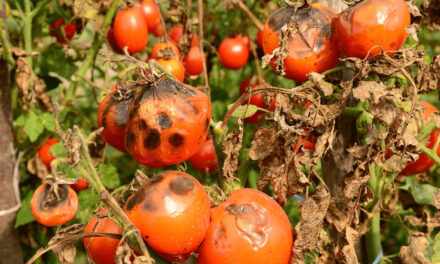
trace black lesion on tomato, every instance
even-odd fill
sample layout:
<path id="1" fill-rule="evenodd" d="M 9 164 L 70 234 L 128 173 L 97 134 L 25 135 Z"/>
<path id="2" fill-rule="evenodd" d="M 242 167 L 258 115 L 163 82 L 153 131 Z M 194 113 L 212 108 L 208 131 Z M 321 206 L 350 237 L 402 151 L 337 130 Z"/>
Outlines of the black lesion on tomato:
<path id="1" fill-rule="evenodd" d="M 47 183 L 45 187 L 42 191 L 38 197 L 38 204 L 40 208 L 41 211 L 48 211 L 52 209 L 63 205 L 67 202 L 68 198 L 69 192 L 67 185 L 63 184 L 62 185 L 58 185 L 58 199 L 54 192 L 50 193 L 50 188 L 52 187 L 48 184 Z"/>
<path id="2" fill-rule="evenodd" d="M 160 144 L 160 136 L 161 136 L 160 132 L 156 129 L 151 129 L 153 130 L 150 130 L 147 137 L 144 141 L 144 144 L 145 148 L 149 149 L 153 149 L 157 148 Z"/>
<path id="3" fill-rule="evenodd" d="M 115 123 L 121 126 L 126 124 L 127 116 L 127 112 L 129 107 L 131 103 L 131 100 L 125 100 L 127 101 L 123 101 L 118 104 L 116 104 L 115 111 Z"/>
<path id="4" fill-rule="evenodd" d="M 179 147 L 184 144 L 184 139 L 180 134 L 176 133 L 172 135 L 169 138 L 169 143 L 174 147 Z"/>
<path id="5" fill-rule="evenodd" d="M 162 173 L 161 173 L 159 174 L 158 174 L 154 176 L 148 180 L 147 185 L 150 186 L 160 183 L 164 178 Z"/>
<path id="6" fill-rule="evenodd" d="M 134 104 L 133 108 L 130 110 L 128 118 L 131 120 L 137 115 L 139 108 L 139 104 Z"/>
<path id="7" fill-rule="evenodd" d="M 150 211 L 150 212 L 158 210 L 159 208 L 153 198 L 153 195 L 154 189 L 149 188 L 145 190 L 144 195 L 142 206 L 142 208 L 141 209 L 145 211 Z"/>
<path id="8" fill-rule="evenodd" d="M 290 21 L 290 19 L 294 12 L 294 8 L 290 7 L 286 7 L 278 10 L 269 18 L 268 24 L 271 29 L 276 32 L 280 31 L 282 27 Z"/>
<path id="9" fill-rule="evenodd" d="M 157 121 L 159 125 L 162 129 L 167 129 L 171 127 L 173 123 L 172 119 L 165 113 L 158 114 Z"/>
<path id="10" fill-rule="evenodd" d="M 147 123 L 144 119 L 140 119 L 139 124 L 139 130 L 147 130 L 148 126 L 147 127 Z"/>
<path id="11" fill-rule="evenodd" d="M 130 149 L 132 145 L 135 141 L 136 140 L 135 135 L 132 131 L 129 131 L 127 134 L 125 144 L 126 142 L 126 148 L 129 149 Z"/>
<path id="12" fill-rule="evenodd" d="M 139 188 L 139 190 L 127 201 L 126 206 L 125 205 L 127 211 L 131 211 L 135 206 L 143 202 L 144 201 L 145 193 L 145 188 Z"/>
<path id="13" fill-rule="evenodd" d="M 209 127 L 210 123 L 210 119 L 208 117 L 205 122 L 205 129 L 206 131 Z"/>
<path id="14" fill-rule="evenodd" d="M 192 190 L 193 190 L 194 186 L 194 181 L 189 178 L 178 176 L 177 178 L 173 179 L 169 185 L 169 189 L 173 192 L 179 195 L 185 195 Z"/>

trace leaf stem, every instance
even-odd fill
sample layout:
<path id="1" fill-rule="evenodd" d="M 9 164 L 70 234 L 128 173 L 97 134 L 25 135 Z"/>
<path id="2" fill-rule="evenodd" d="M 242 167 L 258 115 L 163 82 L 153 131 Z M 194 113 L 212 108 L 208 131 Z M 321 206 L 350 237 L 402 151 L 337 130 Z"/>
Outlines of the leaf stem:
<path id="1" fill-rule="evenodd" d="M 5 24 L 3 19 L 0 19 L 0 39 L 3 49 L 3 53 L 4 57 L 9 64 L 13 67 L 15 66 L 15 62 L 13 58 L 9 49 L 9 43 L 7 40 L 4 28 Z"/>

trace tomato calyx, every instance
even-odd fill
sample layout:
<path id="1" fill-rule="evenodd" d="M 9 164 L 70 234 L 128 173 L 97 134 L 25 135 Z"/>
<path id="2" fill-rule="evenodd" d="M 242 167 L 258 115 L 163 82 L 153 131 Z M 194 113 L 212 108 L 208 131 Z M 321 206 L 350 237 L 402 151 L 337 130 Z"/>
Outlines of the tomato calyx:
<path id="1" fill-rule="evenodd" d="M 55 207 L 60 204 L 65 202 L 68 198 L 68 192 L 67 185 L 63 184 L 47 184 L 44 189 L 44 191 L 42 199 L 40 206 L 43 211 L 47 211 Z"/>

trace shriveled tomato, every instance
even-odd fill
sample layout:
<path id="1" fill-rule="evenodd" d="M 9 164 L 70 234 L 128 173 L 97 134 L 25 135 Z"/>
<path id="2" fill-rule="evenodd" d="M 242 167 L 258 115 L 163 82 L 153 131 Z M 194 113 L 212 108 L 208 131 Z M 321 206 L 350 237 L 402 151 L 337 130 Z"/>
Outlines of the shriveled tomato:
<path id="1" fill-rule="evenodd" d="M 60 43 L 66 43 L 66 39 L 68 40 L 72 40 L 74 36 L 77 31 L 77 27 L 76 24 L 71 23 L 67 23 L 64 27 L 65 20 L 62 18 L 58 19 L 54 22 L 54 23 L 50 25 L 50 29 L 49 33 L 51 36 L 56 37 L 57 41 Z M 63 35 L 64 32 L 64 37 Z"/>
<path id="2" fill-rule="evenodd" d="M 254 94 L 249 100 L 249 104 L 254 105 L 260 108 L 271 110 L 273 110 L 274 109 L 276 100 L 274 98 L 271 102 L 270 106 L 266 105 L 263 99 L 263 95 L 259 93 L 258 94 Z M 245 121 L 252 124 L 256 124 L 259 122 L 260 116 L 264 115 L 263 111 L 258 110 L 255 114 L 249 117 L 245 118 Z M 240 86 L 240 94 L 241 94 L 246 90 L 247 86 L 244 86 L 243 83 L 247 83 L 245 79 Z M 254 84 L 251 89 L 259 88 L 260 84 Z"/>
<path id="3" fill-rule="evenodd" d="M 301 82 L 307 81 L 307 74 L 311 72 L 316 72 L 321 73 L 337 65 L 340 54 L 331 38 L 331 21 L 334 13 L 322 4 L 314 3 L 307 7 L 296 11 L 295 16 L 295 21 L 299 24 L 299 29 L 306 41 L 306 43 L 298 33 L 288 40 L 289 53 L 283 61 L 283 65 L 285 68 L 286 78 Z M 295 8 L 291 7 L 285 7 L 275 11 L 267 20 L 265 23 L 263 34 L 263 49 L 266 54 L 271 54 L 279 46 L 280 29 L 289 22 L 291 17 L 295 13 Z M 274 59 L 271 64 L 275 70 Z"/>
<path id="4" fill-rule="evenodd" d="M 35 190 L 31 200 L 31 211 L 37 222 L 46 226 L 54 226 L 61 225 L 73 219 L 76 214 L 78 205 L 78 198 L 76 193 L 73 189 L 66 185 L 58 185 L 57 196 L 49 184 L 44 183 Z"/>
<path id="5" fill-rule="evenodd" d="M 252 189 L 240 189 L 233 192 L 227 201 L 217 207 L 212 209 L 211 214 L 211 221 L 208 232 L 205 239 L 198 250 L 199 255 L 197 259 L 197 263 L 204 264 L 210 264 L 225 263 L 256 264 L 265 264 L 270 263 L 285 264 L 289 263 L 293 241 L 293 237 L 291 225 L 287 216 L 281 207 L 271 198 L 262 192 Z"/>
<path id="6" fill-rule="evenodd" d="M 114 52 L 119 54 L 123 54 L 123 52 L 121 48 L 120 48 L 116 42 L 115 36 L 114 35 L 114 31 L 112 27 L 110 27 L 107 32 L 106 36 L 108 43 Z"/>
<path id="7" fill-rule="evenodd" d="M 184 80 L 185 74 L 185 69 L 181 61 L 174 59 L 164 60 L 166 59 L 158 59 L 157 62 L 165 67 L 174 77 L 181 82 L 185 81 Z"/>
<path id="8" fill-rule="evenodd" d="M 161 167 L 185 161 L 195 153 L 205 141 L 209 127 L 211 115 L 211 103 L 209 97 L 202 92 L 188 85 L 183 84 L 177 81 L 168 79 L 162 79 L 155 83 L 150 83 L 140 84 L 141 92 L 133 102 L 129 110 L 126 131 L 126 146 L 129 153 L 139 162 L 151 167 Z"/>
<path id="9" fill-rule="evenodd" d="M 404 0 L 365 0 L 338 15 L 332 23 L 332 29 L 334 38 L 340 51 L 345 55 L 360 58 L 364 58 L 369 54 L 370 57 L 378 54 L 383 51 L 392 51 L 399 50 L 403 45 L 407 38 L 406 27 L 410 26 L 410 15 L 408 7 Z M 385 53 L 392 56 L 392 52 Z M 382 49 L 378 47 L 372 48 L 379 45 Z"/>
<path id="10" fill-rule="evenodd" d="M 208 229 L 210 218 L 210 202 L 207 194 L 200 183 L 193 177 L 185 173 L 177 171 L 165 171 L 153 177 L 128 199 L 124 207 L 124 211 L 133 223 L 140 231 L 145 241 L 160 255 L 170 261 L 177 262 L 183 262 L 198 247 L 204 238 Z"/>
<path id="11" fill-rule="evenodd" d="M 164 28 L 162 24 L 163 23 L 159 23 L 153 30 L 152 33 L 157 37 L 163 36 L 165 32 Z"/>
<path id="12" fill-rule="evenodd" d="M 216 170 L 218 166 L 215 149 L 213 139 L 209 137 L 201 147 L 189 160 L 192 166 L 197 170 L 201 172 L 206 173 L 204 172 L 210 173 Z"/>
<path id="13" fill-rule="evenodd" d="M 194 46 L 193 46 L 188 53 L 183 59 L 183 63 L 187 74 L 190 75 L 200 75 L 203 71 L 203 62 L 202 53 L 199 48 L 200 47 Z"/>
<path id="14" fill-rule="evenodd" d="M 38 156 L 43 162 L 46 166 L 49 172 L 51 169 L 50 165 L 51 161 L 56 157 L 50 153 L 50 149 L 51 147 L 59 142 L 59 140 L 55 138 L 50 138 L 46 140 L 46 141 L 37 151 Z"/>
<path id="15" fill-rule="evenodd" d="M 104 98 L 99 105 L 98 110 L 98 128 L 104 127 L 104 129 L 101 133 L 102 138 L 111 146 L 121 151 L 126 152 L 125 145 L 125 129 L 127 118 L 127 111 L 133 100 L 136 95 L 136 89 L 129 90 L 127 89 L 120 89 L 112 88 L 113 91 Z"/>
<path id="16" fill-rule="evenodd" d="M 151 53 L 151 57 L 155 59 L 162 58 L 169 56 L 171 57 L 169 58 L 180 58 L 180 53 L 178 48 L 174 43 L 170 42 L 164 43 L 166 42 L 161 42 L 156 44 L 153 48 Z"/>
<path id="17" fill-rule="evenodd" d="M 169 35 L 170 39 L 174 41 L 178 45 L 183 34 L 183 26 L 184 25 L 180 24 L 175 26 L 170 30 Z M 191 42 L 191 46 L 198 46 L 198 39 L 197 35 L 190 34 L 188 37 Z"/>
<path id="18" fill-rule="evenodd" d="M 79 181 L 69 186 L 77 192 L 88 189 L 88 188 L 90 184 L 87 180 L 81 177 L 77 180 Z"/>
<path id="19" fill-rule="evenodd" d="M 139 52 L 143 50 L 147 44 L 148 40 L 148 28 L 144 18 L 138 6 L 133 6 L 133 7 L 119 11 L 116 16 L 114 22 L 114 34 L 116 41 L 118 45 L 122 50 L 126 45 L 128 48 L 128 52 L 131 54 Z"/>
<path id="20" fill-rule="evenodd" d="M 155 0 L 143 0 L 140 4 L 140 9 L 145 19 L 148 29 L 149 32 L 153 32 L 157 26 L 161 23 L 160 18 L 160 12 L 159 8 L 154 1 Z"/>
<path id="21" fill-rule="evenodd" d="M 227 38 L 221 42 L 218 48 L 218 51 L 222 64 L 225 68 L 233 70 L 241 68 L 247 63 L 249 56 L 249 52 L 248 41 L 247 37 L 243 37 L 239 35 L 234 38 Z"/>

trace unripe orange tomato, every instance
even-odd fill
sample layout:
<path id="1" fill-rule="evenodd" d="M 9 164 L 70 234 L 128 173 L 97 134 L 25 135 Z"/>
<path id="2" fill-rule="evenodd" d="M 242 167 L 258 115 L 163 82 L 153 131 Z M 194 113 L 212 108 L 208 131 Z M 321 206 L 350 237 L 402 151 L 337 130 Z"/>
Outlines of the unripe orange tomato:
<path id="1" fill-rule="evenodd" d="M 249 54 L 248 40 L 247 37 L 237 36 L 234 38 L 227 38 L 221 42 L 218 48 L 218 51 L 222 64 L 225 68 L 233 70 L 242 68 L 248 62 Z"/>
<path id="2" fill-rule="evenodd" d="M 175 171 L 167 171 L 159 174 L 153 177 L 128 199 L 124 207 L 124 211 L 133 223 L 140 231 L 144 239 L 158 254 L 171 261 L 178 262 L 184 261 L 198 247 L 205 237 L 209 225 L 210 217 L 210 202 L 207 194 L 200 183 L 194 178 L 186 173 Z"/>
<path id="3" fill-rule="evenodd" d="M 54 157 L 50 152 L 50 149 L 51 147 L 59 142 L 59 140 L 55 138 L 49 138 L 37 151 L 38 156 L 43 162 L 46 166 L 49 172 L 51 169 L 50 164 L 53 159 L 55 159 L 55 155 Z"/>
<path id="4" fill-rule="evenodd" d="M 143 0 L 140 4 L 140 10 L 145 19 L 148 29 L 149 32 L 153 32 L 157 26 L 161 23 L 160 18 L 160 12 L 159 8 L 153 0 Z"/>
<path id="5" fill-rule="evenodd" d="M 203 71 L 203 64 L 202 51 L 201 53 L 199 47 L 195 46 L 193 46 L 188 53 L 183 59 L 183 63 L 187 74 L 190 75 L 200 75 Z"/>
<path id="6" fill-rule="evenodd" d="M 161 43 L 157 43 L 153 48 L 151 53 L 151 57 L 155 59 L 161 58 L 164 56 L 159 56 L 158 52 L 164 52 L 165 49 L 171 49 L 175 56 L 173 57 L 179 59 L 180 58 L 180 54 L 179 50 L 175 44 L 171 42 L 163 43 L 165 42 L 159 42 Z"/>
<path id="7" fill-rule="evenodd" d="M 139 52 L 143 50 L 147 44 L 148 40 L 148 28 L 144 18 L 138 6 L 133 6 L 133 7 L 119 11 L 115 17 L 114 24 L 114 35 L 117 43 L 122 51 L 126 45 L 128 48 L 128 52 L 131 54 Z"/>
<path id="8" fill-rule="evenodd" d="M 210 173 L 216 170 L 218 166 L 215 149 L 213 139 L 209 137 L 201 147 L 189 160 L 192 166 L 197 170 L 201 172 L 206 173 L 204 172 Z"/>
<path id="9" fill-rule="evenodd" d="M 178 81 L 182 82 L 184 81 L 185 73 L 185 69 L 181 61 L 175 59 L 171 59 L 167 60 L 160 58 L 162 59 L 158 59 L 157 62 L 165 67 Z"/>

